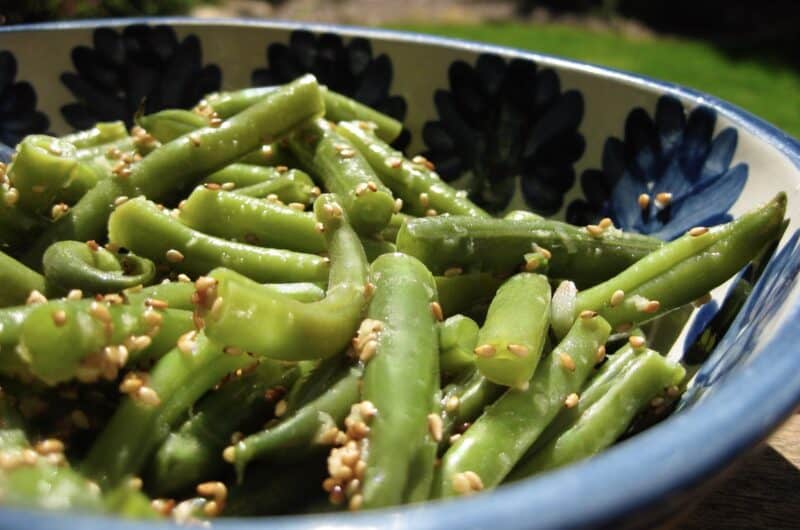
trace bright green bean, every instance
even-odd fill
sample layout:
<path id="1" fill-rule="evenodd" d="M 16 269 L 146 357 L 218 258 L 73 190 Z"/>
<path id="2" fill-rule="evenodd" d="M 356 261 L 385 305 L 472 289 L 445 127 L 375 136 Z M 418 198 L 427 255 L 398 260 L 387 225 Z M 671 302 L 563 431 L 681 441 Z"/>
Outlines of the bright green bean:
<path id="1" fill-rule="evenodd" d="M 43 276 L 27 267 L 13 258 L 0 251 L 0 284 L 2 287 L 0 290 L 0 307 L 4 307 L 24 304 L 33 289 L 41 292 L 45 292 L 45 282 Z"/>
<path id="2" fill-rule="evenodd" d="M 461 314 L 449 317 L 439 325 L 440 371 L 450 376 L 457 376 L 475 369 L 475 357 L 473 350 L 477 346 L 479 327 L 475 321 Z"/>
<path id="3" fill-rule="evenodd" d="M 112 122 L 98 122 L 92 128 L 62 136 L 60 140 L 68 142 L 80 149 L 97 146 L 125 138 L 129 135 L 123 121 L 114 121 Z"/>
<path id="4" fill-rule="evenodd" d="M 325 117 L 329 120 L 334 122 L 357 121 L 354 125 L 361 126 L 369 129 L 383 141 L 389 143 L 393 142 L 401 134 L 403 127 L 402 122 L 362 104 L 355 100 L 325 88 L 324 92 L 325 108 Z"/>

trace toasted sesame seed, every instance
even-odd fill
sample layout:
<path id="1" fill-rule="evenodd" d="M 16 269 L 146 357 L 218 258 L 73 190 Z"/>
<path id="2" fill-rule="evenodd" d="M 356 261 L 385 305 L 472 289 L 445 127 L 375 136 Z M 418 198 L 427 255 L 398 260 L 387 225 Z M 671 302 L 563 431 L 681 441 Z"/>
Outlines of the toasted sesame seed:
<path id="1" fill-rule="evenodd" d="M 195 282 L 195 288 L 199 291 L 206 291 L 215 287 L 218 281 L 213 278 L 208 276 L 199 276 Z"/>
<path id="2" fill-rule="evenodd" d="M 434 209 L 429 209 L 425 211 L 425 216 L 428 217 L 438 216 L 438 211 Z"/>
<path id="3" fill-rule="evenodd" d="M 633 328 L 633 324 L 630 322 L 619 323 L 615 328 L 615 331 L 622 333 L 626 332 Z"/>
<path id="4" fill-rule="evenodd" d="M 119 206 L 123 204 L 129 200 L 129 196 L 121 195 L 123 196 L 118 196 L 114 201 L 114 206 Z"/>
<path id="5" fill-rule="evenodd" d="M 435 165 L 423 156 L 419 155 L 412 158 L 412 162 L 416 164 L 420 164 L 430 171 L 435 170 Z"/>
<path id="6" fill-rule="evenodd" d="M 448 412 L 452 412 L 458 409 L 460 404 L 460 400 L 458 396 L 453 395 L 448 398 L 445 403 L 445 410 Z"/>
<path id="7" fill-rule="evenodd" d="M 301 212 L 305 211 L 305 205 L 302 203 L 296 202 L 292 202 L 288 204 L 289 209 L 290 208 Z"/>
<path id="8" fill-rule="evenodd" d="M 432 413 L 427 416 L 428 429 L 431 435 L 436 442 L 440 442 L 442 438 L 443 434 L 443 425 L 442 418 L 438 414 Z"/>
<path id="9" fill-rule="evenodd" d="M 124 394 L 131 394 L 135 393 L 144 385 L 144 381 L 137 373 L 133 372 L 128 372 L 119 386 L 119 391 Z"/>
<path id="10" fill-rule="evenodd" d="M 605 345 L 600 345 L 597 350 L 596 353 L 596 362 L 598 363 L 602 362 L 605 358 L 606 354 L 606 349 Z"/>
<path id="11" fill-rule="evenodd" d="M 495 347 L 490 344 L 484 344 L 476 347 L 473 350 L 475 354 L 481 357 L 491 357 L 495 355 L 496 351 Z"/>
<path id="12" fill-rule="evenodd" d="M 219 183 L 215 183 L 211 182 L 212 183 L 205 183 L 204 186 L 207 189 L 216 191 L 221 189 L 221 185 Z"/>
<path id="13" fill-rule="evenodd" d="M 400 157 L 392 156 L 384 160 L 385 165 L 388 167 L 395 169 L 400 168 L 402 164 L 402 160 Z"/>
<path id="14" fill-rule="evenodd" d="M 166 260 L 171 263 L 179 263 L 183 261 L 184 257 L 183 253 L 176 249 L 168 249 L 165 254 Z"/>
<path id="15" fill-rule="evenodd" d="M 235 189 L 236 185 L 234 182 L 226 182 L 221 184 L 221 189 L 225 191 L 230 191 L 234 189 Z"/>
<path id="16" fill-rule="evenodd" d="M 137 490 L 141 490 L 143 483 L 142 479 L 134 476 L 135 477 L 131 477 L 128 481 L 128 486 L 130 489 Z"/>
<path id="17" fill-rule="evenodd" d="M 214 500 L 210 500 L 203 505 L 203 512 L 205 516 L 210 517 L 216 517 L 221 514 L 222 510 L 219 503 Z"/>
<path id="18" fill-rule="evenodd" d="M 429 205 L 429 197 L 427 193 L 423 192 L 419 194 L 419 200 L 420 204 L 423 208 L 427 208 Z"/>
<path id="19" fill-rule="evenodd" d="M 19 193 L 17 189 L 11 186 L 5 193 L 3 197 L 4 202 L 8 206 L 14 206 L 18 202 L 19 198 Z"/>
<path id="20" fill-rule="evenodd" d="M 467 494 L 471 493 L 471 486 L 469 481 L 465 475 L 465 473 L 457 473 L 453 475 L 451 480 L 454 491 L 459 494 Z"/>
<path id="21" fill-rule="evenodd" d="M 435 319 L 440 322 L 444 320 L 443 311 L 441 306 L 438 302 L 434 301 L 435 302 L 431 302 L 430 307 L 432 313 Z"/>
<path id="22" fill-rule="evenodd" d="M 220 313 L 221 313 L 224 302 L 222 297 L 217 297 L 211 305 L 210 314 L 213 318 L 218 318 Z"/>
<path id="23" fill-rule="evenodd" d="M 670 385 L 666 390 L 667 395 L 670 397 L 674 398 L 679 396 L 681 392 L 679 388 L 675 385 Z"/>
<path id="24" fill-rule="evenodd" d="M 317 186 L 315 186 L 311 188 L 309 192 L 313 197 L 317 197 L 321 195 L 321 189 Z"/>
<path id="25" fill-rule="evenodd" d="M 656 201 L 660 206 L 664 207 L 670 204 L 672 200 L 672 193 L 666 192 L 661 192 L 655 195 Z"/>
<path id="26" fill-rule="evenodd" d="M 355 156 L 356 152 L 355 150 L 350 148 L 346 148 L 339 151 L 339 155 L 343 158 L 351 158 Z"/>
<path id="27" fill-rule="evenodd" d="M 94 252 L 98 251 L 100 249 L 100 245 L 94 240 L 89 240 L 85 242 L 87 243 L 86 244 L 89 249 Z"/>
<path id="28" fill-rule="evenodd" d="M 367 282 L 364 287 L 364 294 L 366 298 L 371 298 L 371 297 L 374 292 L 376 287 L 374 286 L 376 285 L 371 282 Z"/>
<path id="29" fill-rule="evenodd" d="M 378 190 L 377 184 L 373 181 L 368 181 L 367 183 L 367 187 L 370 191 L 375 192 Z"/>
<path id="30" fill-rule="evenodd" d="M 337 218 L 343 216 L 343 211 L 340 205 L 336 203 L 329 203 L 324 205 L 323 209 L 329 216 Z"/>
<path id="31" fill-rule="evenodd" d="M 364 400 L 359 403 L 359 412 L 363 418 L 368 419 L 372 418 L 377 414 L 378 410 L 372 402 L 368 400 Z"/>
<path id="32" fill-rule="evenodd" d="M 605 229 L 604 230 L 613 226 L 613 224 L 612 220 L 608 217 L 604 217 L 599 221 L 598 225 L 601 229 Z"/>
<path id="33" fill-rule="evenodd" d="M 585 227 L 586 231 L 592 236 L 594 237 L 598 237 L 602 235 L 604 231 L 600 226 L 591 224 Z"/>
<path id="34" fill-rule="evenodd" d="M 151 328 L 155 328 L 159 326 L 163 323 L 163 316 L 159 313 L 151 308 L 149 308 L 144 311 L 143 316 L 144 320 Z"/>
<path id="35" fill-rule="evenodd" d="M 561 366 L 571 372 L 576 369 L 576 365 L 574 359 L 568 353 L 564 352 L 559 352 L 559 359 Z"/>
<path id="36" fill-rule="evenodd" d="M 642 307 L 641 311 L 645 313 L 655 313 L 659 311 L 660 307 L 660 302 L 656 300 L 650 300 Z"/>
<path id="37" fill-rule="evenodd" d="M 624 291 L 618 288 L 612 295 L 610 299 L 610 307 L 614 307 L 618 306 L 624 301 L 625 295 Z"/>
<path id="38" fill-rule="evenodd" d="M 145 301 L 145 305 L 154 309 L 161 310 L 169 309 L 168 308 L 169 305 L 167 301 L 159 299 L 153 298 L 147 298 Z"/>
<path id="39" fill-rule="evenodd" d="M 641 209 L 645 209 L 649 206 L 650 202 L 650 196 L 647 194 L 643 193 L 639 195 L 638 200 L 638 204 Z"/>
<path id="40" fill-rule="evenodd" d="M 189 139 L 192 144 L 196 147 L 200 146 L 201 145 L 201 141 L 200 137 L 197 133 L 193 133 L 189 135 Z"/>
<path id="41" fill-rule="evenodd" d="M 541 264 L 541 260 L 536 256 L 528 260 L 527 260 L 523 266 L 523 269 L 527 272 L 531 272 L 536 270 Z"/>
<path id="42" fill-rule="evenodd" d="M 516 344 L 512 343 L 507 345 L 507 350 L 516 356 L 522 358 L 527 357 L 529 353 L 529 349 L 527 346 L 520 344 Z"/>
<path id="43" fill-rule="evenodd" d="M 565 407 L 568 408 L 572 408 L 576 406 L 579 402 L 579 397 L 577 393 L 570 393 L 566 398 L 564 402 Z"/>
<path id="44" fill-rule="evenodd" d="M 369 361 L 374 355 L 376 353 L 378 344 L 376 340 L 368 340 L 363 346 L 360 351 L 359 355 L 359 359 L 364 362 Z"/>
<path id="45" fill-rule="evenodd" d="M 548 260 L 552 258 L 552 253 L 546 248 L 542 247 L 535 243 L 533 243 L 532 248 L 533 251 L 538 253 L 542 255 L 545 259 L 549 259 Z"/>
<path id="46" fill-rule="evenodd" d="M 589 319 L 595 318 L 598 314 L 596 311 L 590 310 L 584 310 L 580 312 L 579 317 L 584 320 Z"/>
<path id="47" fill-rule="evenodd" d="M 157 392 L 152 388 L 147 386 L 143 386 L 138 389 L 135 395 L 138 399 L 140 401 L 146 405 L 151 406 L 156 406 L 160 405 L 161 401 L 159 396 Z"/>
<path id="48" fill-rule="evenodd" d="M 646 342 L 644 338 L 645 337 L 637 336 L 639 335 L 634 335 L 629 337 L 629 343 L 632 347 L 636 348 L 640 348 L 644 346 Z"/>
<path id="49" fill-rule="evenodd" d="M 68 205 L 64 203 L 56 203 L 51 209 L 51 217 L 53 220 L 57 220 L 64 216 L 70 209 Z"/>
<path id="50" fill-rule="evenodd" d="M 276 417 L 280 417 L 284 415 L 286 412 L 288 405 L 286 401 L 287 400 L 279 400 L 275 407 L 274 413 Z"/>
<path id="51" fill-rule="evenodd" d="M 61 309 L 52 312 L 51 316 L 54 324 L 58 327 L 63 326 L 67 321 L 67 315 L 65 311 Z"/>
<path id="52" fill-rule="evenodd" d="M 317 222 L 315 225 L 315 230 L 320 233 L 324 233 L 325 229 L 325 227 L 323 223 L 321 222 Z"/>
<path id="53" fill-rule="evenodd" d="M 163 516 L 167 516 L 171 513 L 175 506 L 175 501 L 172 499 L 168 499 L 158 498 L 152 500 L 150 504 L 155 511 Z"/>
<path id="54" fill-rule="evenodd" d="M 694 237 L 698 237 L 704 235 L 710 230 L 706 227 L 698 226 L 699 227 L 694 227 L 689 230 L 688 232 L 690 236 Z"/>
<path id="55" fill-rule="evenodd" d="M 396 198 L 394 202 L 394 211 L 395 213 L 399 213 L 402 209 L 403 205 L 404 204 L 402 199 L 400 198 Z"/>
<path id="56" fill-rule="evenodd" d="M 209 482 L 204 482 L 197 485 L 196 490 L 199 495 L 207 497 L 212 497 L 218 501 L 224 501 L 227 497 L 227 488 L 223 482 L 217 481 L 207 481 Z"/>
<path id="57" fill-rule="evenodd" d="M 35 447 L 35 451 L 41 455 L 45 455 L 55 453 L 63 453 L 64 449 L 64 445 L 62 441 L 55 438 L 47 438 L 36 443 Z"/>
<path id="58" fill-rule="evenodd" d="M 89 314 L 94 318 L 103 322 L 107 323 L 111 322 L 111 315 L 109 310 L 107 306 L 97 301 L 92 301 L 89 308 Z"/>
<path id="59" fill-rule="evenodd" d="M 368 189 L 367 184 L 362 182 L 358 184 L 355 188 L 355 192 L 356 196 L 360 196 L 367 192 Z"/>

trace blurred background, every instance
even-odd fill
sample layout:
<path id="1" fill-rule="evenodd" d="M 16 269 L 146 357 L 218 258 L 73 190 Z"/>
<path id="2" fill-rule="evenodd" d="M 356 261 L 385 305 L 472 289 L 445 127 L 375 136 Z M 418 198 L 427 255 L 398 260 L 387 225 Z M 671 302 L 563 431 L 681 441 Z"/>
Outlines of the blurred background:
<path id="1" fill-rule="evenodd" d="M 471 39 L 543 52 L 632 71 L 694 87 L 729 100 L 800 138 L 800 1 L 794 0 L 423 0 L 24 0 L 0 0 L 0 11 L 6 24 L 89 18 L 141 16 L 188 15 L 199 17 L 243 17 L 272 18 L 386 27 Z"/>

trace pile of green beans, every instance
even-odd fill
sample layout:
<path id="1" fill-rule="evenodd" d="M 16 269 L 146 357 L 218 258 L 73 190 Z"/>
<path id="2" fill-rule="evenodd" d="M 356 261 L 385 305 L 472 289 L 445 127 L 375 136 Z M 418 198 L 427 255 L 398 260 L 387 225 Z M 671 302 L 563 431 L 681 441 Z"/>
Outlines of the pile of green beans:
<path id="1" fill-rule="evenodd" d="M 404 124 L 318 84 L 310 74 L 285 85 L 209 94 L 193 110 L 171 109 L 137 117 L 130 132 L 118 121 L 60 137 L 31 135 L 18 144 L 15 159 L 0 174 L 0 505 L 64 510 L 199 523 L 218 516 L 268 515 L 377 508 L 476 493 L 589 458 L 649 423 L 679 398 L 708 352 L 679 364 L 664 356 L 697 303 L 753 260 L 764 262 L 783 234 L 786 199 L 784 194 L 722 226 L 697 227 L 671 243 L 615 229 L 609 218 L 589 227 L 576 227 L 519 210 L 495 219 L 440 179 L 432 162 L 390 148 Z M 751 289 L 746 281 L 720 318 L 731 320 Z"/>

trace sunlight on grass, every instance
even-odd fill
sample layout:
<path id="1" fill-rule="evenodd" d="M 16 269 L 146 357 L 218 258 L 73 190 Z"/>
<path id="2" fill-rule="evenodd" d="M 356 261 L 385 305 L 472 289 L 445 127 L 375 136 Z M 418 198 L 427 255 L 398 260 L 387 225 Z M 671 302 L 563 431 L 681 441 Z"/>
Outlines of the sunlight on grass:
<path id="1" fill-rule="evenodd" d="M 641 37 L 636 39 L 605 31 L 597 31 L 562 25 L 485 24 L 460 26 L 442 25 L 402 25 L 393 28 L 487 42 L 571 58 L 634 72 L 696 88 L 731 102 L 763 118 L 796 137 L 800 137 L 800 73 L 786 66 L 774 65 L 750 59 L 742 60 L 729 57 L 712 46 L 701 42 L 668 38 Z"/>

